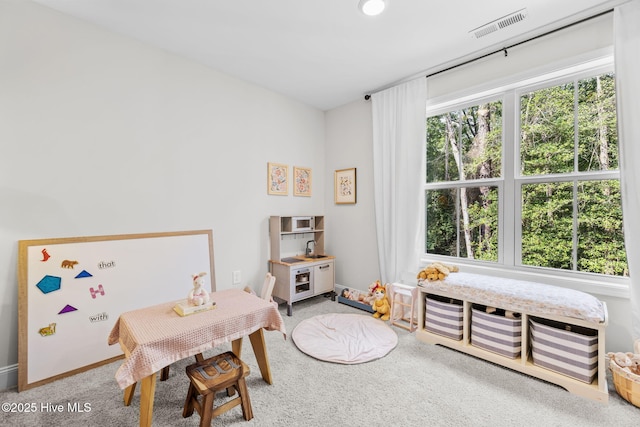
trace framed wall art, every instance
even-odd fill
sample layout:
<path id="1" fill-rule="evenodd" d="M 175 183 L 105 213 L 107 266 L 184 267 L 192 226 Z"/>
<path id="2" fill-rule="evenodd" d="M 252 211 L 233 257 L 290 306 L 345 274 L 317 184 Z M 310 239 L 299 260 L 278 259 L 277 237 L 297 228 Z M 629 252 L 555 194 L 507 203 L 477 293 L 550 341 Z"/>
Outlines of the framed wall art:
<path id="1" fill-rule="evenodd" d="M 336 170 L 334 176 L 334 198 L 336 204 L 356 204 L 356 195 L 357 191 L 356 184 L 356 168 L 350 168 L 348 169 Z"/>
<path id="2" fill-rule="evenodd" d="M 305 196 L 310 197 L 312 192 L 312 172 L 310 168 L 306 168 L 298 167 L 294 166 L 293 171 L 294 192 L 294 196 Z"/>
<path id="3" fill-rule="evenodd" d="M 268 194 L 275 195 L 288 195 L 288 166 L 283 164 L 273 163 L 268 163 L 267 180 L 268 188 Z"/>

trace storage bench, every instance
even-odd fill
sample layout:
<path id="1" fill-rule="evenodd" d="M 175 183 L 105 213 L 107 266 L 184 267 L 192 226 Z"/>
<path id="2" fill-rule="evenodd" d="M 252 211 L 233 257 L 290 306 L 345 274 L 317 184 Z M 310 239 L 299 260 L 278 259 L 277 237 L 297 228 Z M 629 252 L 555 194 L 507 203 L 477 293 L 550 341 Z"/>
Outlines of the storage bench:
<path id="1" fill-rule="evenodd" d="M 575 394 L 604 403 L 608 402 L 608 390 L 606 381 L 605 332 L 607 321 L 606 305 L 592 296 L 583 292 L 544 284 L 461 272 L 455 272 L 442 281 L 422 281 L 418 283 L 418 327 L 415 337 L 423 342 L 443 345 L 472 355 L 560 386 Z M 520 319 L 511 319 L 486 313 L 485 306 L 506 310 L 520 314 Z M 448 334 L 452 326 L 457 332 L 453 335 Z M 457 329 L 461 321 L 462 337 Z M 447 324 L 447 330 L 443 328 L 442 323 Z"/>

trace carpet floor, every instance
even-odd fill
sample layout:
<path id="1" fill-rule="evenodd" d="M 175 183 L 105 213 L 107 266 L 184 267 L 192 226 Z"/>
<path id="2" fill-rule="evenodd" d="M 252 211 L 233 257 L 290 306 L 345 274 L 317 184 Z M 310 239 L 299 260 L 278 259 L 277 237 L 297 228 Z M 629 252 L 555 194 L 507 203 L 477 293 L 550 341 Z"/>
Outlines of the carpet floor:
<path id="1" fill-rule="evenodd" d="M 252 370 L 247 380 L 254 416 L 253 420 L 244 422 L 239 406 L 213 420 L 214 426 L 457 426 L 537 426 L 640 427 L 640 410 L 618 396 L 609 375 L 609 404 L 602 404 L 574 395 L 557 386 L 446 348 L 419 342 L 412 333 L 393 327 L 399 337 L 397 347 L 384 357 L 370 362 L 354 365 L 330 363 L 315 359 L 299 351 L 290 338 L 276 332 L 266 332 L 265 336 L 274 384 L 269 386 L 262 380 L 248 340 L 243 343 L 242 357 Z M 115 362 L 107 365 L 20 393 L 14 390 L 0 392 L 0 401 L 20 411 L 7 413 L 5 405 L 0 413 L 0 425 L 23 426 L 137 426 L 139 418 L 139 391 L 135 395 L 131 406 L 125 407 L 113 375 L 121 362 Z M 192 360 L 184 360 L 172 365 L 168 380 L 156 384 L 153 425 L 159 427 L 194 426 L 199 424 L 198 414 L 183 420 L 182 409 L 188 386 L 184 369 Z M 292 317 L 287 317 L 285 304 L 280 307 L 289 335 L 300 321 L 324 313 L 367 313 L 320 296 L 294 304 Z M 228 350 L 231 346 L 221 346 L 204 355 L 208 356 Z M 49 408 L 61 407 L 62 411 L 52 412 Z M 36 410 L 26 413 L 27 406 Z"/>

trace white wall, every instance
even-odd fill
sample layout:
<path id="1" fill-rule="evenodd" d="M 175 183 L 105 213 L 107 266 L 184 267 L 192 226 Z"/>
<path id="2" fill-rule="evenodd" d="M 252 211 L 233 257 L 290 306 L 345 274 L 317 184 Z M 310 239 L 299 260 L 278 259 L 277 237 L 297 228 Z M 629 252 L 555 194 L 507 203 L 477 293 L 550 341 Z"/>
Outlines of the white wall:
<path id="1" fill-rule="evenodd" d="M 327 233 L 331 240 L 328 250 L 337 257 L 336 268 L 336 283 L 345 287 L 366 290 L 370 283 L 380 278 L 377 250 L 373 193 L 373 166 L 371 102 L 362 99 L 326 112 L 326 142 L 327 158 L 325 183 L 327 190 L 325 198 L 326 225 Z M 357 197 L 357 204 L 334 204 L 334 171 L 338 170 L 356 167 Z"/>
<path id="2" fill-rule="evenodd" d="M 230 288 L 233 270 L 242 270 L 242 285 L 260 285 L 268 264 L 268 215 L 324 214 L 325 182 L 324 113 L 264 89 L 239 81 L 210 69 L 27 2 L 0 2 L 0 271 L 0 390 L 15 382 L 17 355 L 17 240 L 29 239 L 208 229 L 213 229 L 217 289 Z M 275 196 L 266 195 L 266 170 L 268 161 L 313 168 L 313 197 Z M 189 277 L 182 283 L 158 284 L 158 293 L 165 286 L 185 286 L 185 295 L 192 285 Z"/>

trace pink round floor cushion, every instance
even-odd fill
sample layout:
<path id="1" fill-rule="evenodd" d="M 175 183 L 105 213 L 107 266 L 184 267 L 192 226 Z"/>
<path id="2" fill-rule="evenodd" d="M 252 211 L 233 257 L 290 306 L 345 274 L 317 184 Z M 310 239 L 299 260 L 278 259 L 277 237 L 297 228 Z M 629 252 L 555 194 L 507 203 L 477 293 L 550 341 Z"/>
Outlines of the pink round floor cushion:
<path id="1" fill-rule="evenodd" d="M 398 340 L 397 334 L 384 322 L 369 315 L 329 313 L 303 320 L 296 326 L 291 335 L 295 344 L 300 350 L 308 355 L 323 361 L 345 364 L 357 364 L 377 359 L 383 357 L 396 347 Z"/>

